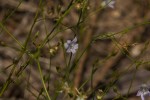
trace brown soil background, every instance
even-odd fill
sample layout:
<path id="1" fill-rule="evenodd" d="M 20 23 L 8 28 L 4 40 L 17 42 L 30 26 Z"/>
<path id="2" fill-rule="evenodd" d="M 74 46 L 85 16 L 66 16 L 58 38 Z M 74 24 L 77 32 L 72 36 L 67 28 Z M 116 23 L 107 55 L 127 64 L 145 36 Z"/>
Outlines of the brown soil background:
<path id="1" fill-rule="evenodd" d="M 115 85 L 118 89 L 118 90 L 122 95 L 126 95 L 127 92 L 135 71 L 135 65 L 131 59 L 121 52 L 121 50 L 127 51 L 131 57 L 135 60 L 141 61 L 145 61 L 149 62 L 150 58 L 150 46 L 149 42 L 150 38 L 150 25 L 144 25 L 133 30 L 126 33 L 128 34 L 118 35 L 114 35 L 117 42 L 117 47 L 114 41 L 110 39 L 99 40 L 92 44 L 82 57 L 74 74 L 71 78 L 73 79 L 75 86 L 79 87 L 90 75 L 94 63 L 98 58 L 99 64 L 97 65 L 98 69 L 94 75 L 93 81 L 93 85 L 96 89 L 99 86 L 107 84 L 111 81 L 112 77 L 111 76 L 116 70 L 120 72 L 130 67 L 128 71 L 121 74 L 117 81 Z M 103 34 L 111 32 L 118 32 L 126 28 L 146 21 L 150 21 L 150 0 L 116 0 L 115 9 L 107 8 L 95 13 L 86 20 L 83 30 L 74 30 L 77 35 L 79 44 L 79 49 L 77 55 L 87 46 L 92 37 L 99 34 Z M 38 0 L 24 0 L 21 4 L 9 18 L 5 20 L 8 14 L 14 10 L 17 6 L 19 4 L 19 0 L 0 0 L 0 20 L 4 22 L 4 26 L 22 43 L 24 43 L 32 25 L 36 11 L 38 7 Z M 35 98 L 30 92 L 31 90 L 34 94 L 38 95 L 38 90 L 42 87 L 38 69 L 35 63 L 31 63 L 25 70 L 21 77 L 17 78 L 16 83 L 12 83 L 1 98 L 1 100 L 34 100 Z M 19 54 L 17 50 L 19 47 L 13 39 L 4 31 L 4 30 L 0 30 L 0 40 L 1 44 L 0 49 L 0 87 L 4 84 L 11 70 L 11 67 L 5 70 L 4 70 L 7 66 L 11 65 L 13 61 Z M 43 40 L 46 34 L 45 33 L 45 26 L 48 32 L 53 28 L 55 21 L 59 16 L 56 10 L 57 7 L 61 5 L 62 10 L 66 8 L 70 0 L 46 0 L 43 9 L 43 14 L 46 19 L 45 23 L 41 21 L 35 24 L 34 28 L 32 32 L 33 38 L 37 32 L 39 32 L 39 36 L 35 43 L 37 45 Z M 149 71 L 150 67 L 149 64 L 141 64 L 135 75 L 135 76 L 128 100 L 140 100 L 140 97 L 136 97 L 137 90 L 141 84 L 145 83 L 149 84 L 150 75 Z M 51 58 L 51 71 L 50 91 L 49 89 L 51 95 L 55 87 L 55 80 L 59 79 L 60 75 L 56 70 L 56 66 L 59 66 L 62 70 L 64 66 L 64 62 L 63 51 L 60 47 L 57 52 Z M 40 58 L 43 73 L 49 73 L 49 47 L 47 44 L 42 50 L 42 54 Z M 74 8 L 64 19 L 62 22 L 65 26 L 72 26 L 76 24 L 78 20 L 79 13 L 77 12 L 78 8 Z M 67 30 L 57 34 L 55 38 L 49 43 L 52 46 L 56 45 L 60 42 L 60 38 L 63 38 L 65 41 L 74 37 L 71 30 Z M 94 12 L 98 7 L 102 0 L 89 0 L 89 12 Z M 116 97 L 111 89 L 110 92 L 106 95 L 105 100 L 111 100 Z M 18 69 L 27 61 L 28 58 L 26 54 L 17 65 Z M 32 44 L 32 37 L 28 46 L 29 50 L 34 52 L 35 47 L 33 43 Z M 103 61 L 107 56 L 113 52 L 113 51 L 117 54 L 105 61 Z M 90 86 L 90 82 L 85 85 L 85 92 Z M 26 86 L 27 82 L 31 83 L 28 87 Z M 12 79 L 16 79 L 15 75 Z M 57 100 L 62 100 L 61 97 Z M 5 43 L 8 46 L 4 46 Z M 38 19 L 40 20 L 40 16 Z M 28 80 L 30 75 L 29 81 Z"/>

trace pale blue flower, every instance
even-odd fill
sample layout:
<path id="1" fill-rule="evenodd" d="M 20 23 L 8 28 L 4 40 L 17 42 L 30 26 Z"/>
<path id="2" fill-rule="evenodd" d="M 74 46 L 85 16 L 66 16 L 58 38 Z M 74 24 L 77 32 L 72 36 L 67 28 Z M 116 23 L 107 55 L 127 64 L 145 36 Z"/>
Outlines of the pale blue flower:
<path id="1" fill-rule="evenodd" d="M 116 1 L 114 0 L 104 0 L 102 3 L 103 6 L 107 6 L 111 8 L 114 8 L 114 5 Z"/>
<path id="2" fill-rule="evenodd" d="M 141 85 L 141 86 L 136 96 L 141 96 L 141 100 L 145 100 L 144 96 L 149 95 L 150 97 L 150 92 L 148 86 L 145 84 Z"/>
<path id="3" fill-rule="evenodd" d="M 77 38 L 76 37 L 71 41 L 72 40 L 67 40 L 67 41 L 64 45 L 65 48 L 67 53 L 74 53 L 72 54 L 76 53 L 76 52 L 78 48 Z"/>

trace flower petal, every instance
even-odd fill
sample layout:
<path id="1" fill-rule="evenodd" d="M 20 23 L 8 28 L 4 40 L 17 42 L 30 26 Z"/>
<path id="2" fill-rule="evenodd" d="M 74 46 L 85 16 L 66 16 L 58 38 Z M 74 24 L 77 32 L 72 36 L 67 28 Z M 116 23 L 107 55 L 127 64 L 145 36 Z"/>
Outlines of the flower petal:
<path id="1" fill-rule="evenodd" d="M 67 43 L 70 44 L 71 42 L 71 40 L 67 40 Z"/>
<path id="2" fill-rule="evenodd" d="M 114 5 L 109 5 L 110 8 L 114 8 Z"/>
<path id="3" fill-rule="evenodd" d="M 75 43 L 77 42 L 77 37 L 76 37 L 71 41 Z"/>
<path id="4" fill-rule="evenodd" d="M 68 43 L 65 43 L 64 46 L 67 50 L 68 47 Z"/>
<path id="5" fill-rule="evenodd" d="M 141 91 L 138 91 L 137 95 L 135 96 L 141 96 L 142 95 Z"/>
<path id="6" fill-rule="evenodd" d="M 71 51 L 73 54 L 77 52 L 76 51 L 75 49 L 71 49 Z"/>
<path id="7" fill-rule="evenodd" d="M 66 52 L 68 53 L 72 52 L 70 48 L 69 49 L 68 48 Z"/>
<path id="8" fill-rule="evenodd" d="M 78 44 L 75 44 L 74 47 L 74 49 L 78 49 Z"/>
<path id="9" fill-rule="evenodd" d="M 144 100 L 145 100 L 144 96 L 142 95 L 141 94 L 141 99 Z"/>

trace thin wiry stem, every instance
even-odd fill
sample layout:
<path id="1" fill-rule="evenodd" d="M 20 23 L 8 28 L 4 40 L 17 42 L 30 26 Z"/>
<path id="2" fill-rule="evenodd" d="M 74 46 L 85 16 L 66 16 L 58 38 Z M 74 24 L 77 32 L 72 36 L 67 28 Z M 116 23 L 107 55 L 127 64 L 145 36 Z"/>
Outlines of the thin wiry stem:
<path id="1" fill-rule="evenodd" d="M 40 74 L 41 80 L 45 91 L 48 98 L 48 100 L 51 100 L 50 96 L 48 92 L 44 81 L 42 72 L 39 60 L 38 59 L 36 60 Z"/>
<path id="2" fill-rule="evenodd" d="M 7 34 L 17 42 L 21 48 L 25 48 L 24 47 L 12 34 L 6 29 L 6 26 L 5 28 L 1 22 L 0 23 L 0 27 L 4 30 L 5 30 Z"/>

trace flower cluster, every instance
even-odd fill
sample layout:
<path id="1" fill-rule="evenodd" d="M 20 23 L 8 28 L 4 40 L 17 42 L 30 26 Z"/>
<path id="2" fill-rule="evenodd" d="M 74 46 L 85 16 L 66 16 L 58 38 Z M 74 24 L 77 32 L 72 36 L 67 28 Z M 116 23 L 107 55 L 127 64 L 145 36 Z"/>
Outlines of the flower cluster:
<path id="1" fill-rule="evenodd" d="M 141 96 L 141 99 L 144 100 L 145 100 L 144 96 L 149 95 L 150 97 L 150 92 L 148 86 L 145 84 L 141 85 L 141 86 L 137 94 L 137 96 Z"/>
<path id="2" fill-rule="evenodd" d="M 76 53 L 77 49 L 78 49 L 77 38 L 76 37 L 71 41 L 72 40 L 67 40 L 67 41 L 64 45 L 65 48 L 67 53 L 74 53 L 72 54 Z"/>

